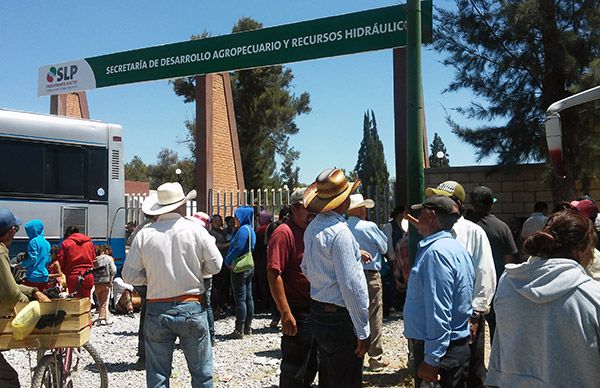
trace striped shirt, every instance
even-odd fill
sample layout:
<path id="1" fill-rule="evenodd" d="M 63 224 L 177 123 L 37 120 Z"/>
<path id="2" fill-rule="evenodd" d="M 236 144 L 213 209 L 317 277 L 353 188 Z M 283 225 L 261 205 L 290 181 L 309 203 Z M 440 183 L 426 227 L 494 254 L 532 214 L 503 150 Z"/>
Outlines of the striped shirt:
<path id="1" fill-rule="evenodd" d="M 368 310 L 369 303 L 367 285 L 360 259 L 359 246 L 348 227 L 344 218 L 340 214 L 333 212 L 319 213 L 307 228 L 304 235 L 305 250 L 301 268 L 310 283 L 310 293 L 312 299 L 320 302 L 334 304 L 348 309 L 357 337 L 362 340 L 368 338 L 370 334 Z"/>
<path id="2" fill-rule="evenodd" d="M 134 239 L 122 271 L 122 277 L 125 282 L 134 285 L 147 285 L 147 299 L 168 298 L 186 294 L 201 294 L 205 292 L 204 287 L 203 276 L 220 272 L 223 259 L 215 243 L 215 238 L 210 235 L 207 230 L 195 222 L 187 219 L 176 213 L 168 213 L 158 217 L 157 221 L 141 229 Z"/>

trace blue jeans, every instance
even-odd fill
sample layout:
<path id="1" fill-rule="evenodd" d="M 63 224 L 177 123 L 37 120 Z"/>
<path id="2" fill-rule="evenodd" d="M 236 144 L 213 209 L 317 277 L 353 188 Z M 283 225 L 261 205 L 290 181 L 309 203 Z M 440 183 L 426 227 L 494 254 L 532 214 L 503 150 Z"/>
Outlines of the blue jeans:
<path id="1" fill-rule="evenodd" d="M 338 387 L 362 387 L 362 378 L 363 358 L 358 358 L 354 353 L 358 340 L 355 334 L 353 325 L 347 309 L 338 306 L 328 305 L 313 300 L 311 304 L 311 310 L 313 333 L 314 338 L 318 346 L 319 362 L 319 387 L 323 388 Z"/>
<path id="2" fill-rule="evenodd" d="M 214 315 L 211 304 L 212 279 L 213 278 L 204 278 L 203 280 L 205 291 L 204 295 L 205 297 L 205 303 L 207 315 L 207 319 L 208 323 L 211 341 L 215 339 Z"/>
<path id="3" fill-rule="evenodd" d="M 179 337 L 181 349 L 184 353 L 192 380 L 192 387 L 213 387 L 213 373 L 212 350 L 210 341 L 205 307 L 202 303 L 194 302 L 157 302 L 147 304 L 147 308 L 145 320 L 145 341 L 146 355 L 145 362 L 147 386 L 150 388 L 169 387 L 169 379 L 171 374 L 173 353 L 176 338 Z"/>
<path id="4" fill-rule="evenodd" d="M 235 329 L 241 332 L 251 330 L 251 324 L 254 314 L 254 304 L 252 292 L 252 280 L 254 269 L 251 269 L 244 272 L 238 273 L 231 272 L 231 281 L 234 299 L 236 304 L 236 314 Z"/>

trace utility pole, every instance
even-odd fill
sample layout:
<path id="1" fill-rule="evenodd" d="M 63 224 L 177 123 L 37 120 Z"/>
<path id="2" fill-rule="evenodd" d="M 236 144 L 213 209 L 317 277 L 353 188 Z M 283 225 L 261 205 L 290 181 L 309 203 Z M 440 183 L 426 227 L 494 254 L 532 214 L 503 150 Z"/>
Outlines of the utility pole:
<path id="1" fill-rule="evenodd" d="M 424 113 L 422 90 L 421 55 L 421 5 L 419 0 L 407 0 L 407 41 L 406 50 L 407 92 L 407 201 L 409 206 L 423 201 L 424 189 L 423 122 Z M 419 236 L 412 224 L 409 228 L 409 256 L 410 266 L 414 264 Z"/>

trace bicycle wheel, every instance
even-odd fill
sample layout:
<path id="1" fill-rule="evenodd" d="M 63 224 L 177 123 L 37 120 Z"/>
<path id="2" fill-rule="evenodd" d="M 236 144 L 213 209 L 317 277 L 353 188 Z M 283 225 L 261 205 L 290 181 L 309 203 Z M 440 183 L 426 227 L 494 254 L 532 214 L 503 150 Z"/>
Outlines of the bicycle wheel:
<path id="1" fill-rule="evenodd" d="M 71 364 L 69 380 L 69 385 L 75 388 L 83 387 L 96 388 L 108 388 L 108 373 L 104 362 L 99 354 L 89 341 L 81 347 L 73 350 L 72 360 Z"/>
<path id="2" fill-rule="evenodd" d="M 60 376 L 58 363 L 54 355 L 50 354 L 41 358 L 34 370 L 31 382 L 31 388 L 60 388 Z"/>

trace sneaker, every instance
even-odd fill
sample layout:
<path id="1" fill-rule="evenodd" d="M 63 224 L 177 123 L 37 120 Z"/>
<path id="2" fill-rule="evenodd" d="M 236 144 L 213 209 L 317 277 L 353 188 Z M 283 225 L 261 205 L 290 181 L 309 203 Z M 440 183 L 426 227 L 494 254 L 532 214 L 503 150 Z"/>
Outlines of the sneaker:
<path id="1" fill-rule="evenodd" d="M 243 339 L 244 335 L 243 333 L 236 329 L 229 335 L 230 338 L 235 339 Z"/>
<path id="2" fill-rule="evenodd" d="M 384 358 L 382 358 L 379 360 L 374 358 L 370 358 L 369 361 L 369 369 L 370 369 L 374 371 L 380 371 L 384 369 L 390 365 L 390 361 Z"/>

